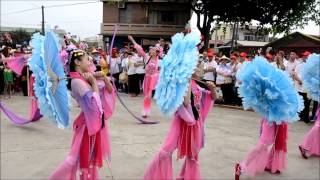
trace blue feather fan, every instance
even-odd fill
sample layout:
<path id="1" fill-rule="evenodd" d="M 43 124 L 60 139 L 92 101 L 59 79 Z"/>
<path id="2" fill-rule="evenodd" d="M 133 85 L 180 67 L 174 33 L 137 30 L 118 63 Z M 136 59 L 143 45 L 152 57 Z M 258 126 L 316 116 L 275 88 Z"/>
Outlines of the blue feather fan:
<path id="1" fill-rule="evenodd" d="M 198 51 L 197 46 L 200 42 L 200 35 L 195 32 L 192 32 L 186 35 L 182 33 L 175 34 L 172 38 L 172 45 L 167 54 L 163 59 L 160 65 L 160 74 L 158 83 L 156 89 L 155 96 L 156 102 L 161 112 L 166 115 L 172 115 L 176 110 L 183 102 L 183 98 L 188 88 L 190 79 L 197 64 L 198 56 Z"/>
<path id="2" fill-rule="evenodd" d="M 237 78 L 241 83 L 238 93 L 242 97 L 244 109 L 252 108 L 264 117 L 266 117 L 269 122 L 275 122 L 280 125 L 283 122 L 293 122 L 298 120 L 298 114 L 303 108 L 303 101 L 301 96 L 297 92 L 294 87 L 292 79 L 288 75 L 288 74 L 274 67 L 264 58 L 260 56 L 256 56 L 252 62 L 245 62 L 242 69 L 237 73 Z"/>
<path id="3" fill-rule="evenodd" d="M 320 55 L 318 54 L 314 54 L 310 55 L 306 61 L 306 62 L 303 67 L 301 75 L 302 77 L 303 87 L 308 90 L 308 95 L 314 100 L 320 102 Z"/>
<path id="4" fill-rule="evenodd" d="M 59 128 L 65 128 L 69 126 L 69 106 L 68 93 L 65 79 L 60 80 L 56 85 L 57 87 L 53 89 L 53 83 L 52 78 L 56 79 L 56 77 L 63 78 L 65 77 L 64 70 L 60 60 L 59 51 L 59 45 L 56 36 L 52 31 L 48 31 L 44 37 L 38 33 L 34 34 L 32 38 L 31 44 L 33 48 L 32 56 L 28 64 L 33 72 L 33 76 L 35 77 L 34 89 L 39 105 L 40 112 L 46 117 L 50 120 L 57 124 Z"/>

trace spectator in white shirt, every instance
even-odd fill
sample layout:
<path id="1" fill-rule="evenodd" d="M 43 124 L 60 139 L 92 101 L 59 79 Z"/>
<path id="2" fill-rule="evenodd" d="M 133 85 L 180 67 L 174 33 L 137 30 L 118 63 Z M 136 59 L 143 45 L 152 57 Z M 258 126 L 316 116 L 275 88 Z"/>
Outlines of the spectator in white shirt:
<path id="1" fill-rule="evenodd" d="M 208 54 L 208 61 L 206 62 L 204 62 L 204 78 L 202 78 L 206 81 L 209 81 L 214 82 L 216 76 L 215 76 L 217 64 L 215 60 L 213 59 L 215 58 L 213 53 L 211 52 L 209 53 Z"/>
<path id="2" fill-rule="evenodd" d="M 224 55 L 220 58 L 220 62 L 216 69 L 217 74 L 216 83 L 217 85 L 221 87 L 221 90 L 223 95 L 224 103 L 227 104 L 231 105 L 233 101 L 234 97 L 232 81 L 232 71 L 233 73 L 231 66 L 226 63 L 231 62 L 229 61 L 231 60 Z"/>
<path id="3" fill-rule="evenodd" d="M 126 58 L 125 65 L 127 70 L 128 78 L 128 91 L 131 97 L 137 97 L 140 92 L 138 80 L 136 72 L 135 61 L 134 55 L 130 52 L 128 52 L 129 56 Z"/>
<path id="4" fill-rule="evenodd" d="M 232 103 L 233 105 L 236 104 L 238 105 L 239 103 L 237 97 L 238 97 L 237 94 L 237 89 L 235 85 L 236 83 L 236 75 L 238 63 L 238 55 L 237 53 L 233 53 L 235 54 L 230 56 L 231 62 L 226 65 L 229 65 L 231 68 L 232 72 L 231 76 L 232 80 L 232 85 L 233 93 L 232 98 L 233 96 Z"/>
<path id="5" fill-rule="evenodd" d="M 144 58 L 138 53 L 134 56 L 135 60 L 136 74 L 139 86 L 139 89 L 141 92 L 142 88 L 143 82 L 145 74 L 145 65 Z"/>
<path id="6" fill-rule="evenodd" d="M 120 86 L 119 82 L 119 78 L 121 66 L 121 60 L 119 56 L 116 48 L 113 48 L 112 50 L 111 57 L 109 56 L 107 57 L 107 61 L 110 66 L 110 67 L 109 71 L 112 76 L 114 79 L 115 85 L 118 90 L 119 90 Z"/>
<path id="7" fill-rule="evenodd" d="M 283 51 L 279 51 L 276 55 L 274 59 L 274 62 L 272 62 L 272 65 L 277 68 L 283 70 L 285 70 L 284 59 L 285 61 Z"/>
<path id="8" fill-rule="evenodd" d="M 297 55 L 296 51 L 292 51 L 291 50 L 290 55 L 288 62 L 285 65 L 285 71 L 289 74 L 292 79 L 295 71 L 295 69 L 298 63 L 297 59 Z"/>
<path id="9" fill-rule="evenodd" d="M 301 61 L 298 65 L 297 63 L 293 76 L 295 86 L 299 94 L 303 97 L 304 103 L 304 109 L 299 113 L 300 120 L 305 121 L 303 122 L 308 123 L 310 122 L 309 117 L 309 110 L 311 101 L 307 96 L 307 92 L 303 89 L 302 84 L 303 83 L 301 79 L 301 72 L 305 63 L 306 59 L 302 59 L 302 63 Z"/>
<path id="10" fill-rule="evenodd" d="M 126 72 L 127 74 L 127 69 L 126 64 L 128 57 L 129 59 L 129 54 L 127 50 L 125 50 L 121 56 L 121 70 L 119 71 L 124 72 Z M 128 92 L 128 84 L 126 83 L 122 83 L 120 84 L 122 91 L 123 92 L 127 94 Z"/>

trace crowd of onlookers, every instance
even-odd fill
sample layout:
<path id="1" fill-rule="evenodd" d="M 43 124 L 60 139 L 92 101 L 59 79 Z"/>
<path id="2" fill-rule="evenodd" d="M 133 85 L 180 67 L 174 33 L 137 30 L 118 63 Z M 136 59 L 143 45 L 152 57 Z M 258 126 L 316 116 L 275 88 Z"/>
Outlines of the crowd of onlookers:
<path id="1" fill-rule="evenodd" d="M 306 123 L 313 119 L 318 102 L 311 102 L 306 93 L 302 87 L 302 83 L 300 77 L 301 70 L 303 65 L 310 53 L 307 51 L 299 55 L 295 50 L 286 55 L 282 50 L 275 53 L 268 52 L 264 54 L 260 53 L 256 54 L 248 54 L 245 52 L 232 52 L 228 57 L 216 52 L 211 48 L 199 55 L 199 61 L 203 70 L 203 81 L 211 81 L 216 83 L 218 98 L 215 102 L 229 105 L 242 106 L 242 101 L 237 92 L 240 83 L 236 80 L 236 74 L 242 67 L 243 62 L 252 60 L 257 55 L 263 56 L 276 68 L 278 68 L 288 73 L 295 83 L 295 87 L 304 100 L 305 109 L 301 113 L 300 118 Z M 149 60 L 143 58 L 133 47 L 125 46 L 120 49 L 114 48 L 108 53 L 100 47 L 88 49 L 84 49 L 90 56 L 90 58 L 95 65 L 97 71 L 102 71 L 106 74 L 114 78 L 115 85 L 118 91 L 129 94 L 131 97 L 135 97 L 142 93 L 142 88 L 145 71 L 145 67 Z M 21 76 L 16 75 L 6 64 L 0 60 L 0 94 L 6 93 L 6 97 L 10 97 L 12 92 L 23 90 L 24 95 L 27 95 L 27 69 L 24 68 Z M 13 55 L 12 49 L 6 47 L 2 49 L 1 57 L 9 57 Z M 167 43 L 160 39 L 159 44 L 164 47 L 163 56 L 159 58 L 160 62 L 168 49 Z M 312 104 L 312 114 L 309 118 L 309 111 Z M 27 50 L 21 48 L 21 52 Z"/>
<path id="2" fill-rule="evenodd" d="M 303 88 L 301 78 L 301 70 L 308 57 L 311 53 L 306 51 L 300 54 L 293 50 L 286 56 L 286 55 L 283 51 L 279 51 L 273 54 L 271 52 L 255 54 L 248 54 L 244 52 L 232 52 L 229 57 L 224 56 L 226 55 L 217 54 L 211 49 L 207 50 L 200 57 L 201 64 L 203 68 L 204 73 L 203 78 L 204 81 L 210 81 L 215 82 L 218 88 L 218 93 L 221 97 L 221 99 L 217 100 L 216 103 L 224 103 L 222 104 L 241 106 L 242 102 L 237 92 L 240 84 L 236 77 L 237 72 L 242 68 L 243 62 L 252 60 L 254 56 L 259 55 L 264 56 L 274 67 L 284 71 L 291 77 L 294 83 L 295 87 L 299 94 L 303 97 L 305 109 L 300 113 L 300 119 L 307 123 L 314 120 L 316 111 L 318 104 L 316 101 L 311 102 L 306 92 Z M 309 116 L 310 112 L 310 106 L 313 106 L 311 116 Z"/>

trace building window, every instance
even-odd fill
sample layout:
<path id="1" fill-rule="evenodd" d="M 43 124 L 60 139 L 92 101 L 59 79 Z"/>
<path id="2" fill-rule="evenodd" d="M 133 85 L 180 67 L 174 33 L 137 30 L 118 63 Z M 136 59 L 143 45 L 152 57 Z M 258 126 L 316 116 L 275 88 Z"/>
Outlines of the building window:
<path id="1" fill-rule="evenodd" d="M 164 23 L 174 23 L 174 13 L 171 11 L 162 11 L 161 14 L 161 22 Z"/>
<path id="2" fill-rule="evenodd" d="M 157 11 L 151 11 L 150 13 L 149 11 L 148 19 L 148 23 L 151 24 L 157 24 Z"/>
<path id="3" fill-rule="evenodd" d="M 120 23 L 131 23 L 132 21 L 131 14 L 132 14 L 131 10 L 123 9 L 122 8 L 119 12 L 120 15 L 119 19 L 120 17 L 119 21 L 120 19 Z"/>

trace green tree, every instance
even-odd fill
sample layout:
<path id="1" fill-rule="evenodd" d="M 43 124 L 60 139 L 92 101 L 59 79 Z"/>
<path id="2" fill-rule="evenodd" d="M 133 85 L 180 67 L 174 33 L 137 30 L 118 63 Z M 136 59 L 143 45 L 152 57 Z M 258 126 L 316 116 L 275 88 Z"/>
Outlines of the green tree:
<path id="1" fill-rule="evenodd" d="M 12 40 L 15 44 L 22 44 L 24 42 L 29 43 L 29 42 L 31 39 L 32 33 L 30 33 L 22 29 L 17 29 L 17 30 L 10 32 L 9 33 L 11 34 Z"/>
<path id="2" fill-rule="evenodd" d="M 217 2 L 210 0 L 189 0 L 190 6 L 197 16 L 197 27 L 207 40 L 204 47 L 207 48 L 210 37 L 210 32 L 213 22 L 218 25 L 222 23 L 241 24 L 241 25 L 248 24 L 253 20 L 259 21 L 260 32 L 265 34 L 270 33 L 275 34 L 284 32 L 288 33 L 292 29 L 305 26 L 310 21 L 314 21 L 318 26 L 320 23 L 320 16 L 319 12 L 320 8 L 320 0 L 225 0 Z M 200 17 L 203 16 L 203 21 L 201 24 Z"/>

